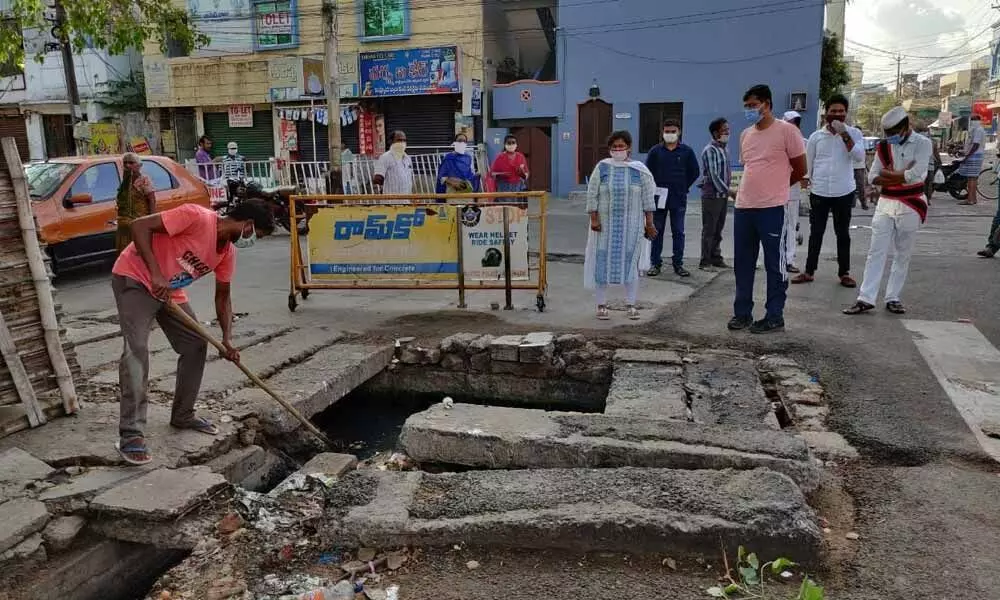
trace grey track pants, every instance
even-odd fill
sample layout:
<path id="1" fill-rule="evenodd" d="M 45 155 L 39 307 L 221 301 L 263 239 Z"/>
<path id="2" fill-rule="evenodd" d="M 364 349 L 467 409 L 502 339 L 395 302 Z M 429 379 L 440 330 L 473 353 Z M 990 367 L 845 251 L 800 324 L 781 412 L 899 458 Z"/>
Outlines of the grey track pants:
<path id="1" fill-rule="evenodd" d="M 188 329 L 166 311 L 164 304 L 152 296 L 142 284 L 128 277 L 113 275 L 112 287 L 118 311 L 124 346 L 119 368 L 120 388 L 120 435 L 123 440 L 143 435 L 147 419 L 149 362 L 148 342 L 154 318 L 163 331 L 174 351 L 178 353 L 175 394 L 172 407 L 171 424 L 183 426 L 194 420 L 194 406 L 200 389 L 207 353 L 207 343 Z M 194 318 L 195 314 L 186 302 L 178 306 Z"/>

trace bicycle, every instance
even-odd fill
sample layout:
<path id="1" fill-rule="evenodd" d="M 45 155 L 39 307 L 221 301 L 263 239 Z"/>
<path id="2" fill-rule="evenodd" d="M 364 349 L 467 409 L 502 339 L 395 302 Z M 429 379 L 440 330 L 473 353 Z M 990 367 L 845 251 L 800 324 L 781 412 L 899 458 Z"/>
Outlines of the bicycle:
<path id="1" fill-rule="evenodd" d="M 979 196 L 986 200 L 996 200 L 1000 191 L 998 187 L 998 182 L 1000 182 L 1000 178 L 993 166 L 985 166 L 978 176 L 978 181 L 977 188 Z"/>

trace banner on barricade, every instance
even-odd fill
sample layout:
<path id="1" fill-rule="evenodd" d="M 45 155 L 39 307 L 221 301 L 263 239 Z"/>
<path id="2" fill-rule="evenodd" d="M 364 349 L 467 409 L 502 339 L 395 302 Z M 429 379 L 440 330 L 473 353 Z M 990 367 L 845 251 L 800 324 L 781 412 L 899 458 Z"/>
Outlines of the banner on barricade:
<path id="1" fill-rule="evenodd" d="M 503 206 L 470 205 L 461 208 L 463 256 L 465 278 L 469 280 L 491 281 L 504 280 L 504 265 Z M 527 208 L 507 207 L 510 245 L 511 280 L 529 280 L 528 255 Z"/>
<path id="2" fill-rule="evenodd" d="M 310 231 L 308 238 L 309 267 L 313 280 L 336 281 L 359 279 L 451 281 L 457 279 L 458 257 L 456 234 L 457 208 L 444 205 L 429 207 L 344 205 L 321 210 L 309 221 Z"/>

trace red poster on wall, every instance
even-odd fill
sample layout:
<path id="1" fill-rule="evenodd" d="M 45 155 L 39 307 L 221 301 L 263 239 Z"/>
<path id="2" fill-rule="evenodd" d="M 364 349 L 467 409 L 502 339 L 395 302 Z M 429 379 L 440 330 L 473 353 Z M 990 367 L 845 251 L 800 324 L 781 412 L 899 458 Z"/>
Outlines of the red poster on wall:
<path id="1" fill-rule="evenodd" d="M 375 155 L 374 125 L 375 123 L 374 113 L 368 111 L 364 111 L 360 113 L 359 126 L 359 131 L 360 153 L 363 155 Z"/>
<path id="2" fill-rule="evenodd" d="M 281 136 L 283 148 L 291 152 L 298 152 L 298 140 L 296 122 L 284 119 L 283 119 L 280 121 L 281 129 Z"/>

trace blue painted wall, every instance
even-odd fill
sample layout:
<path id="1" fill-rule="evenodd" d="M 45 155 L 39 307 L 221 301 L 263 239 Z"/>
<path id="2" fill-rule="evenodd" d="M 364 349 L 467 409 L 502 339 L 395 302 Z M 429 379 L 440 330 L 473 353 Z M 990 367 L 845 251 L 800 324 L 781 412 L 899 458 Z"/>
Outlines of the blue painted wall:
<path id="1" fill-rule="evenodd" d="M 539 82 L 531 80 L 524 80 L 513 83 L 494 85 L 492 92 L 492 102 L 493 118 L 497 120 L 543 118 L 557 117 L 562 114 L 563 106 L 563 91 L 559 82 Z M 530 96 L 528 101 L 523 100 L 522 93 L 526 93 Z"/>
<path id="2" fill-rule="evenodd" d="M 734 134 L 729 153 L 734 163 L 738 154 L 738 133 L 743 129 L 742 94 L 757 82 L 772 86 L 776 114 L 787 110 L 789 92 L 808 92 L 807 110 L 803 114 L 803 133 L 808 137 L 816 123 L 824 9 L 821 2 L 784 3 L 770 7 L 742 0 L 609 0 L 591 8 L 578 7 L 579 0 L 559 0 L 557 62 L 563 105 L 560 121 L 553 129 L 553 189 L 558 196 L 582 187 L 577 184 L 577 105 L 588 100 L 588 90 L 596 78 L 602 99 L 613 104 L 612 114 L 630 113 L 631 119 L 614 119 L 613 128 L 630 130 L 638 146 L 640 102 L 684 102 L 684 142 L 699 152 L 709 142 L 708 123 L 721 115 L 729 120 Z"/>

